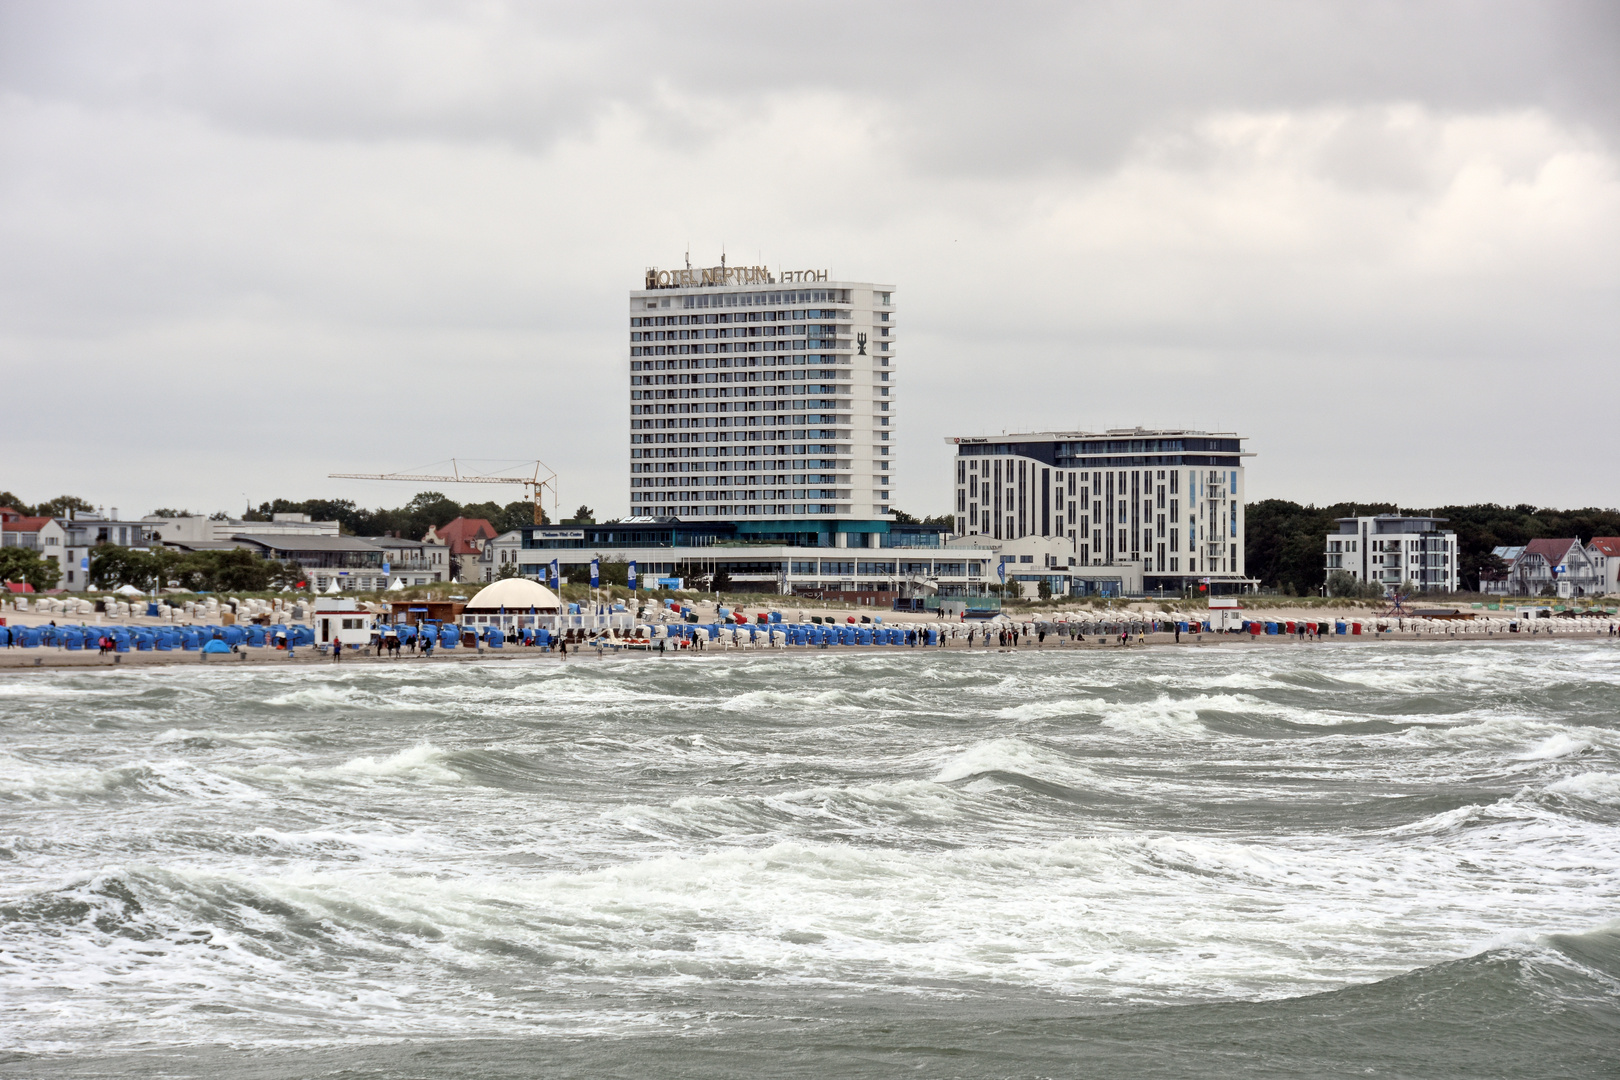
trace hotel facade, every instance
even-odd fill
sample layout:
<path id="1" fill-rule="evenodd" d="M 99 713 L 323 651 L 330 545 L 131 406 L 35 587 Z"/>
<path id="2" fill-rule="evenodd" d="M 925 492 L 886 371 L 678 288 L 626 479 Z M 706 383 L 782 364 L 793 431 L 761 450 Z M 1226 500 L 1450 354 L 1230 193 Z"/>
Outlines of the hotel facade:
<path id="1" fill-rule="evenodd" d="M 897 321 L 893 285 L 831 280 L 829 271 L 770 272 L 764 267 L 647 270 L 643 288 L 629 294 L 630 503 L 632 516 L 733 522 L 744 536 L 829 546 L 876 547 L 888 524 L 897 421 Z"/>
<path id="2" fill-rule="evenodd" d="M 1078 567 L 1136 567 L 1146 591 L 1177 592 L 1207 584 L 1211 592 L 1241 591 L 1254 585 L 1246 576 L 1243 521 L 1245 452 L 1242 435 L 1176 429 L 1133 428 L 1101 432 L 1046 432 L 948 439 L 955 449 L 952 471 L 958 536 L 990 542 L 1034 536 L 1065 538 Z"/>

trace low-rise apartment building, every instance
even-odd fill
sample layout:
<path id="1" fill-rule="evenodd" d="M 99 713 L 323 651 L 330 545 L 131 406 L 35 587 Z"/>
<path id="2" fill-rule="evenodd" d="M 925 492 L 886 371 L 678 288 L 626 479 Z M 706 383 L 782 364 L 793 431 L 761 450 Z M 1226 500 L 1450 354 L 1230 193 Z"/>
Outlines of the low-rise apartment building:
<path id="1" fill-rule="evenodd" d="M 1378 583 L 1388 592 L 1398 591 L 1409 582 L 1420 591 L 1455 591 L 1458 587 L 1458 554 L 1456 533 L 1442 528 L 1447 519 L 1430 516 L 1387 514 L 1337 519 L 1338 531 L 1327 535 L 1325 542 L 1325 573 L 1345 572 L 1360 582 Z"/>

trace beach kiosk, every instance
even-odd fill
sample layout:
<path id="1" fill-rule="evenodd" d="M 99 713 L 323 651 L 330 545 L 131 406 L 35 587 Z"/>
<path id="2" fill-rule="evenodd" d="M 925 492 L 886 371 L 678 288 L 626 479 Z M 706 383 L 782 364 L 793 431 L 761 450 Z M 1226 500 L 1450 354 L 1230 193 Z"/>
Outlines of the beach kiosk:
<path id="1" fill-rule="evenodd" d="M 314 632 L 317 641 L 323 645 L 337 643 L 351 647 L 362 647 L 370 644 L 375 630 L 374 615 L 360 608 L 355 599 L 321 596 L 316 600 L 314 615 Z"/>

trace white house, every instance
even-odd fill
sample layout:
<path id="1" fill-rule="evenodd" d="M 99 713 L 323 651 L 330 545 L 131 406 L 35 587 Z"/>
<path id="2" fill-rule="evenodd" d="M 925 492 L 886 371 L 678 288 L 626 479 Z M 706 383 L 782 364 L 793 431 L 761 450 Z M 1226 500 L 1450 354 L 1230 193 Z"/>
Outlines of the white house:
<path id="1" fill-rule="evenodd" d="M 1330 576 L 1336 572 L 1346 572 L 1358 581 L 1381 584 L 1387 591 L 1397 589 L 1410 580 L 1422 591 L 1455 591 L 1458 587 L 1457 539 L 1455 533 L 1441 528 L 1446 518 L 1384 514 L 1338 519 L 1338 531 L 1325 537 L 1325 572 Z"/>
<path id="2" fill-rule="evenodd" d="M 1599 591 L 1604 595 L 1620 593 L 1620 537 L 1595 537 L 1586 547 L 1587 552 L 1592 561 L 1600 579 Z"/>

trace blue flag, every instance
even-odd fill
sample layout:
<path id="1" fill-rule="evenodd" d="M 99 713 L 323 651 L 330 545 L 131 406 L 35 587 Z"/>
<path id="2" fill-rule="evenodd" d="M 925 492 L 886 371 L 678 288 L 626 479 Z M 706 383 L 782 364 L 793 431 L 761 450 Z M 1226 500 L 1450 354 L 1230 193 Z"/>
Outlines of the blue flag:
<path id="1" fill-rule="evenodd" d="M 1006 566 L 1005 562 L 1000 562 L 997 569 L 998 576 L 1003 584 L 1006 580 Z"/>
<path id="2" fill-rule="evenodd" d="M 627 578 L 629 588 L 633 593 L 637 588 L 637 569 L 635 560 L 629 560 Z"/>
<path id="3" fill-rule="evenodd" d="M 557 559 L 552 559 L 550 566 L 550 583 L 553 590 L 559 588 L 559 564 Z"/>
<path id="4" fill-rule="evenodd" d="M 593 589 L 598 588 L 600 583 L 599 572 L 599 559 L 593 557 L 590 564 L 590 584 Z"/>

